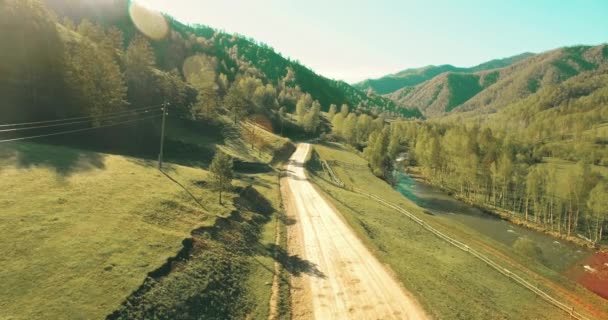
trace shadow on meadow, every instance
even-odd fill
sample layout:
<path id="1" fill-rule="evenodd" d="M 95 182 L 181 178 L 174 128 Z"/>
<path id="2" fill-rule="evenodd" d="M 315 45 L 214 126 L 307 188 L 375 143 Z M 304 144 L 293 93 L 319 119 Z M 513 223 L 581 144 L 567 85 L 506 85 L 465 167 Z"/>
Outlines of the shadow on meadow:
<path id="1" fill-rule="evenodd" d="M 25 169 L 35 167 L 45 167 L 50 169 L 62 176 L 68 176 L 74 173 L 96 169 L 105 169 L 104 161 L 105 155 L 97 153 L 57 146 L 33 143 L 10 143 L 0 147 L 0 171 L 3 167 L 13 165 L 21 169 Z"/>
<path id="2" fill-rule="evenodd" d="M 288 272 L 292 275 L 297 277 L 303 274 L 325 279 L 326 275 L 320 270 L 318 268 L 316 264 L 297 255 L 291 255 L 283 248 L 277 245 L 273 244 L 269 244 L 265 246 L 265 248 L 270 256 L 277 262 Z"/>

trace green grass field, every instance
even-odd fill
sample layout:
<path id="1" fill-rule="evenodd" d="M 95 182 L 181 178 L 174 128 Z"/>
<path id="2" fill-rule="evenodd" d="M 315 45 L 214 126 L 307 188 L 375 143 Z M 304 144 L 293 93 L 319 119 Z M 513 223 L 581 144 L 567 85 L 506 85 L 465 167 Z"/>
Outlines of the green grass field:
<path id="1" fill-rule="evenodd" d="M 157 170 L 156 162 L 138 158 L 92 152 L 66 147 L 33 143 L 14 143 L 0 147 L 0 231 L 0 261 L 4 269 L 0 274 L 0 319 L 90 319 L 103 318 L 112 312 L 142 284 L 148 273 L 158 268 L 181 250 L 183 240 L 191 237 L 191 231 L 201 227 L 212 227 L 218 218 L 225 218 L 238 209 L 234 202 L 239 195 L 233 192 L 226 194 L 224 205 L 219 205 L 217 192 L 211 189 L 211 175 L 202 168 L 165 163 L 164 170 L 170 178 Z M 254 319 L 267 318 L 273 273 L 274 261 L 265 248 L 274 242 L 275 232 L 274 213 L 262 222 L 259 234 L 258 252 L 243 255 L 245 280 L 242 285 L 251 297 L 247 308 Z M 261 153 L 234 145 L 243 138 L 238 135 L 225 142 L 201 137 L 197 143 L 208 148 L 218 145 L 242 161 L 268 163 L 272 157 L 288 140 L 260 130 L 266 147 Z M 242 189 L 250 184 L 270 202 L 275 211 L 280 207 L 277 173 L 269 168 L 258 172 L 238 172 L 233 185 Z M 174 137 L 194 140 L 195 134 L 173 131 Z"/>
<path id="2" fill-rule="evenodd" d="M 0 175 L 0 187 L 3 191 L 0 197 L 0 240 L 3 271 L 0 276 L 3 289 L 0 293 L 0 310 L 4 317 L 27 318 L 100 318 L 112 311 L 129 293 L 140 285 L 148 272 L 163 264 L 168 257 L 175 255 L 192 229 L 214 223 L 216 217 L 228 215 L 232 208 L 217 205 L 216 195 L 203 189 L 191 187 L 191 191 L 206 207 L 201 207 L 178 185 L 156 170 L 155 163 L 132 158 L 79 151 L 69 148 L 31 144 L 3 145 Z M 208 173 L 202 170 L 173 165 L 168 165 L 167 173 L 184 184 L 199 181 L 209 181 Z"/>
<path id="3" fill-rule="evenodd" d="M 391 268 L 407 289 L 411 291 L 433 317 L 444 319 L 555 319 L 566 318 L 565 314 L 473 257 L 439 239 L 404 216 L 365 197 L 330 184 L 322 171 L 313 161 L 311 178 L 329 197 L 362 240 L 369 246 L 377 257 Z M 348 187 L 355 185 L 399 205 L 422 218 L 437 228 L 483 252 L 490 248 L 503 256 L 494 258 L 500 263 L 518 261 L 536 272 L 540 265 L 530 265 L 530 261 L 516 255 L 506 255 L 497 243 L 463 225 L 449 224 L 437 217 L 424 214 L 422 210 L 381 180 L 375 177 L 367 167 L 366 161 L 351 151 L 335 144 L 327 145 L 316 145 L 315 149 L 322 159 L 340 162 L 332 167 Z M 602 302 L 577 287 L 576 292 L 602 306 Z"/>

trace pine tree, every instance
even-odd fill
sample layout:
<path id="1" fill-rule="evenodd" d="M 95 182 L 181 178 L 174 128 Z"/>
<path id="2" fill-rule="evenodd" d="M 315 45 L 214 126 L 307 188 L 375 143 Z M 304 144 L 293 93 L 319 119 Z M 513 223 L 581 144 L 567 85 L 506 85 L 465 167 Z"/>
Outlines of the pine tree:
<path id="1" fill-rule="evenodd" d="M 81 23 L 77 26 L 77 32 L 81 35 L 87 38 L 94 43 L 101 43 L 105 40 L 105 36 L 102 27 L 96 24 L 91 23 L 88 19 L 82 19 Z"/>
<path id="2" fill-rule="evenodd" d="M 348 116 L 349 112 L 349 106 L 345 104 L 344 103 L 341 107 L 340 113 L 345 119 Z"/>
<path id="3" fill-rule="evenodd" d="M 219 204 L 222 204 L 222 192 L 226 191 L 230 187 L 232 179 L 234 174 L 233 169 L 233 161 L 231 157 L 221 151 L 218 150 L 215 155 L 210 165 L 209 170 L 213 177 L 215 184 L 216 189 L 219 191 Z"/>
<path id="4" fill-rule="evenodd" d="M 303 125 L 306 132 L 311 133 L 315 133 L 318 129 L 318 128 L 320 121 L 320 104 L 316 101 L 314 101 L 311 108 L 306 114 L 304 117 Z"/>
<path id="5" fill-rule="evenodd" d="M 192 105 L 196 103 L 198 94 L 197 90 L 184 82 L 178 70 L 175 69 L 168 72 L 160 74 L 156 79 L 156 85 L 159 89 L 160 94 L 163 99 L 171 105 L 171 109 L 179 111 L 183 114 L 190 114 Z"/>
<path id="6" fill-rule="evenodd" d="M 341 136 L 343 124 L 345 119 L 344 118 L 341 114 L 337 114 L 333 117 L 332 122 L 332 132 L 337 135 Z"/>
<path id="7" fill-rule="evenodd" d="M 124 51 L 124 36 L 122 31 L 116 27 L 110 27 L 106 33 L 106 37 L 104 39 L 102 44 L 108 49 L 105 50 L 113 50 L 114 55 L 117 57 Z"/>
<path id="8" fill-rule="evenodd" d="M 593 215 L 594 223 L 595 221 L 595 242 L 601 241 L 603 236 L 603 227 L 605 222 L 608 218 L 608 189 L 603 181 L 595 186 L 591 191 L 587 202 L 587 206 Z"/>
<path id="9" fill-rule="evenodd" d="M 311 107 L 313 102 L 312 97 L 308 94 L 306 94 L 301 96 L 296 105 L 296 115 L 300 124 L 300 125 L 304 126 L 304 118 L 309 111 Z"/>
<path id="10" fill-rule="evenodd" d="M 234 122 L 235 126 L 239 120 L 247 114 L 247 110 L 248 104 L 244 97 L 242 92 L 237 86 L 233 85 L 229 89 L 227 94 L 224 99 L 224 104 L 227 109 L 230 110 L 233 115 Z"/>
<path id="11" fill-rule="evenodd" d="M 127 105 L 126 98 L 127 89 L 118 64 L 114 61 L 109 53 L 97 50 L 95 46 L 87 40 L 76 43 L 73 43 L 66 52 L 67 68 L 66 81 L 71 91 L 71 95 L 75 105 L 83 109 L 85 114 L 95 116 L 107 113 L 120 111 L 125 109 Z"/>
<path id="12" fill-rule="evenodd" d="M 355 139 L 358 144 L 363 144 L 368 141 L 370 133 L 371 133 L 372 118 L 366 114 L 362 114 L 358 117 L 356 125 L 356 135 Z"/>
<path id="13" fill-rule="evenodd" d="M 332 121 L 334 116 L 336 115 L 337 111 L 337 106 L 335 104 L 331 104 L 329 108 L 328 115 L 329 120 Z"/>
<path id="14" fill-rule="evenodd" d="M 346 119 L 345 119 L 341 129 L 341 134 L 344 139 L 349 143 L 353 146 L 356 142 L 357 133 L 356 132 L 357 115 L 353 113 L 350 113 Z"/>
<path id="15" fill-rule="evenodd" d="M 278 107 L 278 103 L 275 89 L 270 83 L 265 86 L 260 86 L 255 89 L 253 96 L 253 102 L 260 112 L 264 112 L 266 110 L 274 110 Z"/>
<path id="16" fill-rule="evenodd" d="M 0 2 L 0 42 L 3 46 L 0 54 L 0 110 L 2 117 L 2 122 L 21 122 L 31 120 L 41 120 L 71 116 L 71 111 L 66 100 L 66 88 L 63 82 L 65 70 L 65 58 L 64 47 L 55 23 L 41 1 L 31 0 L 5 0 Z"/>
<path id="17" fill-rule="evenodd" d="M 197 101 L 195 109 L 199 116 L 206 118 L 212 118 L 216 115 L 216 110 L 219 104 L 219 86 L 216 82 L 216 75 L 214 59 L 202 54 L 189 57 L 184 63 L 183 69 L 186 79 L 197 91 Z"/>
<path id="18" fill-rule="evenodd" d="M 400 133 L 397 127 L 398 126 L 391 126 L 391 132 L 387 149 L 388 156 L 392 159 L 396 159 L 397 155 L 400 150 L 401 144 L 401 138 Z"/>
<path id="19" fill-rule="evenodd" d="M 370 136 L 368 146 L 364 150 L 364 154 L 368 160 L 373 173 L 377 176 L 382 177 L 388 177 L 390 165 L 389 164 L 391 161 L 387 154 L 388 143 L 390 132 L 390 128 L 387 126 L 380 131 L 374 131 Z"/>
<path id="20" fill-rule="evenodd" d="M 234 85 L 238 87 L 242 94 L 245 99 L 250 103 L 254 104 L 254 96 L 255 92 L 259 87 L 263 87 L 262 81 L 256 77 L 249 75 L 250 76 L 245 76 L 238 79 Z"/>
<path id="21" fill-rule="evenodd" d="M 156 96 L 149 93 L 156 91 L 155 85 L 156 83 L 153 73 L 153 68 L 156 63 L 155 55 L 148 41 L 142 35 L 136 35 L 131 41 L 124 55 L 125 76 L 127 81 L 129 101 L 134 105 L 139 106 L 152 105 L 158 102 Z"/>

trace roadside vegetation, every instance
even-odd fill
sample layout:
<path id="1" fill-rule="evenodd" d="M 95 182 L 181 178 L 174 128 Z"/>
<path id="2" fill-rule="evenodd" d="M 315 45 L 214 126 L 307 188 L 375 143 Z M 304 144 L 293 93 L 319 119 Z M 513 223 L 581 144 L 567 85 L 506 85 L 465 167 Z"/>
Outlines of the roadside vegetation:
<path id="1" fill-rule="evenodd" d="M 311 178 L 326 194 L 361 238 L 372 250 L 376 256 L 393 270 L 396 276 L 436 318 L 470 319 L 475 318 L 530 318 L 549 319 L 565 317 L 560 310 L 546 303 L 531 292 L 508 279 L 476 258 L 452 246 L 433 235 L 401 214 L 361 195 L 348 190 L 354 186 L 379 196 L 408 210 L 440 230 L 482 252 L 503 265 L 534 281 L 551 294 L 575 306 L 579 312 L 599 318 L 606 314 L 606 306 L 600 298 L 573 283 L 562 275 L 529 258 L 526 244 L 521 245 L 521 251 L 514 250 L 462 224 L 424 213 L 422 209 L 405 198 L 388 184 L 375 176 L 368 167 L 368 162 L 360 156 L 356 150 L 336 144 L 315 145 L 316 155 L 310 162 Z M 319 159 L 327 160 L 339 177 L 346 185 L 346 189 L 339 188 L 332 184 L 320 165 Z"/>
<path id="2" fill-rule="evenodd" d="M 605 228 L 608 221 L 604 207 L 605 192 L 608 181 L 606 162 L 608 158 L 604 130 L 608 117 L 606 113 L 606 74 L 602 69 L 580 74 L 558 84 L 541 88 L 525 99 L 515 101 L 490 117 L 473 116 L 466 118 L 453 116 L 431 121 L 392 121 L 389 125 L 382 116 L 375 118 L 364 113 L 349 112 L 348 107 L 327 114 L 333 126 L 331 135 L 324 136 L 329 141 L 343 141 L 362 152 L 375 175 L 391 182 L 395 161 L 400 154 L 405 166 L 420 167 L 423 175 L 431 183 L 447 190 L 459 198 L 490 210 L 504 211 L 537 228 L 580 242 L 586 241 L 589 246 L 600 246 L 606 238 Z M 587 50 L 597 53 L 600 47 Z"/>
<path id="3" fill-rule="evenodd" d="M 45 143 L 11 143 L 0 146 L 0 186 L 7 191 L 0 199 L 3 224 L 2 234 L 4 269 L 2 280 L 7 289 L 0 297 L 3 316 L 22 318 L 50 317 L 63 318 L 81 317 L 102 318 L 111 314 L 116 318 L 146 318 L 153 314 L 166 318 L 183 316 L 220 315 L 227 317 L 252 316 L 256 318 L 267 318 L 274 271 L 275 223 L 280 207 L 277 172 L 265 162 L 247 162 L 242 159 L 256 160 L 259 154 L 257 150 L 244 148 L 234 155 L 240 165 L 235 168 L 233 184 L 224 185 L 223 204 L 218 204 L 218 190 L 212 174 L 199 165 L 186 166 L 165 162 L 162 172 L 157 170 L 157 161 L 139 157 L 102 153 Z M 285 159 L 285 140 L 259 129 L 271 147 L 261 153 L 265 159 L 281 162 Z M 170 144 L 175 140 L 169 139 L 168 150 L 176 146 L 187 150 L 182 144 Z M 177 152 L 168 158 L 180 160 Z M 229 150 L 234 141 L 226 144 L 225 150 Z M 128 301 L 128 306 L 117 307 L 124 301 Z M 235 246 L 235 241 L 247 246 Z M 201 158 L 199 164 L 209 163 Z"/>
<path id="4" fill-rule="evenodd" d="M 0 185 L 5 192 L 0 199 L 3 269 L 1 279 L 4 289 L 0 298 L 3 316 L 22 318 L 61 318 L 84 317 L 101 318 L 108 314 L 143 281 L 147 274 L 160 266 L 182 248 L 182 241 L 197 227 L 213 225 L 218 217 L 228 216 L 232 208 L 217 205 L 216 195 L 194 184 L 209 181 L 209 174 L 204 170 L 168 164 L 165 172 L 188 187 L 202 206 L 191 198 L 178 184 L 172 182 L 156 169 L 156 163 L 142 159 L 90 152 L 64 147 L 25 143 L 9 147 L 3 146 Z"/>

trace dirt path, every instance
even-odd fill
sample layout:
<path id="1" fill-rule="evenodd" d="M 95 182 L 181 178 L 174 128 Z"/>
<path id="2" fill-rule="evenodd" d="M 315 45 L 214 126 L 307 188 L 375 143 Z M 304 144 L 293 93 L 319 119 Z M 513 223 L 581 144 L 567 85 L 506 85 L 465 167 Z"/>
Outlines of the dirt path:
<path id="1" fill-rule="evenodd" d="M 281 270 L 280 265 L 276 260 L 274 264 L 274 273 L 272 285 L 271 290 L 271 295 L 269 303 L 269 313 L 268 320 L 273 320 L 277 319 L 279 294 L 280 287 L 279 286 L 279 278 Z M 281 238 L 280 229 L 280 225 L 277 217 L 275 220 L 275 239 L 274 243 L 276 247 L 280 247 L 280 236 Z M 274 254 L 276 259 L 276 253 L 272 253 Z"/>
<path id="2" fill-rule="evenodd" d="M 288 216 L 293 220 L 289 231 L 291 271 L 301 275 L 292 282 L 294 318 L 337 319 L 424 319 L 428 318 L 412 296 L 406 293 L 355 235 L 331 205 L 323 198 L 306 178 L 303 163 L 310 149 L 309 144 L 300 144 L 290 160 L 287 170 L 287 177 L 283 179 L 285 203 Z"/>

